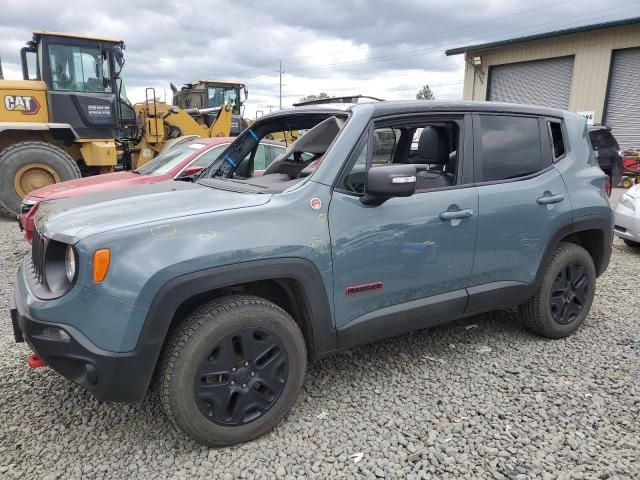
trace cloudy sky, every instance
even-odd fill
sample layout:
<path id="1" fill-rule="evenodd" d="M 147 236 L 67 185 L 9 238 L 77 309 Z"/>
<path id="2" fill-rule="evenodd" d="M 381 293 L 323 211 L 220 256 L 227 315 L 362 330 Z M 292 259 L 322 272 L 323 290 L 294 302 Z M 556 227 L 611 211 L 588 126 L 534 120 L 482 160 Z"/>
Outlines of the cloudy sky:
<path id="1" fill-rule="evenodd" d="M 72 2 L 57 0 L 0 0 L 0 53 L 6 78 L 20 78 L 19 51 L 35 29 L 120 37 L 126 42 L 126 84 L 132 101 L 144 100 L 144 87 L 154 86 L 161 95 L 171 99 L 170 81 L 177 85 L 204 78 L 244 80 L 249 89 L 246 116 L 278 107 L 279 60 L 284 71 L 282 106 L 289 106 L 304 95 L 325 92 L 331 95 L 363 93 L 388 99 L 411 99 L 422 85 L 429 83 L 437 99 L 461 99 L 464 64 L 462 56 L 446 57 L 443 51 L 449 48 L 636 16 L 640 16 L 640 3 L 636 0 L 483 0 L 376 0 L 266 0 L 186 2 L 182 0 L 111 0 Z"/>

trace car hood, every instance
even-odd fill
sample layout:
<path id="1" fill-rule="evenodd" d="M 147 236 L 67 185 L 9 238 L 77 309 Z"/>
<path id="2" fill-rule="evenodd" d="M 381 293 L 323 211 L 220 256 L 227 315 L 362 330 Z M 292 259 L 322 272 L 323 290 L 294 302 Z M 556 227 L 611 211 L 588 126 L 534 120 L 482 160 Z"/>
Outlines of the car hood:
<path id="1" fill-rule="evenodd" d="M 142 175 L 129 171 L 91 176 L 84 178 L 53 184 L 33 191 L 26 198 L 26 200 L 38 201 L 58 199 L 72 197 L 109 190 L 124 188 L 137 185 L 167 180 L 167 176 L 163 175 Z"/>
<path id="2" fill-rule="evenodd" d="M 640 198 L 640 184 L 636 184 L 638 185 L 634 185 L 628 189 L 624 193 L 634 198 Z"/>
<path id="3" fill-rule="evenodd" d="M 174 181 L 166 181 L 123 189 L 100 192 L 93 194 L 42 203 L 36 215 L 36 228 L 48 237 L 69 243 L 73 243 L 87 236 L 112 230 L 145 223 L 161 222 L 182 217 L 262 205 L 269 202 L 271 195 L 239 193 L 211 188 L 188 182 Z"/>

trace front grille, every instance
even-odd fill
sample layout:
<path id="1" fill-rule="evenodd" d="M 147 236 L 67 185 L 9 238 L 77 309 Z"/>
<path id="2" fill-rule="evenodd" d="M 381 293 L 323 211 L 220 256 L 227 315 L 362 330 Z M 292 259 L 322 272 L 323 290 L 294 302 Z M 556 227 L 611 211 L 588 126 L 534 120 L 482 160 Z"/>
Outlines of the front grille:
<path id="1" fill-rule="evenodd" d="M 45 283 L 44 271 L 45 265 L 46 238 L 35 228 L 34 228 L 32 240 L 32 266 L 35 277 L 39 283 Z"/>

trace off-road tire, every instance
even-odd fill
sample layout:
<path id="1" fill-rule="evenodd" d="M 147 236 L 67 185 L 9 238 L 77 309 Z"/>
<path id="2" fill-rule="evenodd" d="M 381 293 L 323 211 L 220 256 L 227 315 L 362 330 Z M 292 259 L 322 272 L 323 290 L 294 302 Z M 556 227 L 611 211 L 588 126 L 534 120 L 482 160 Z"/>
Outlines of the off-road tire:
<path id="1" fill-rule="evenodd" d="M 525 327 L 532 332 L 542 336 L 555 339 L 567 337 L 576 331 L 584 321 L 590 310 L 594 296 L 596 283 L 596 274 L 593 260 L 589 253 L 582 247 L 576 244 L 563 242 L 558 245 L 554 251 L 544 273 L 540 287 L 536 294 L 525 303 L 519 306 L 519 313 Z M 589 285 L 586 300 L 574 320 L 567 324 L 558 323 L 552 316 L 550 304 L 550 297 L 553 284 L 561 270 L 573 262 L 577 262 L 584 267 L 584 271 Z"/>
<path id="2" fill-rule="evenodd" d="M 306 370 L 307 356 L 304 338 L 297 324 L 285 311 L 273 303 L 259 297 L 244 295 L 233 295 L 214 300 L 197 308 L 173 331 L 164 350 L 157 374 L 157 387 L 162 408 L 173 425 L 199 443 L 214 447 L 223 447 L 251 440 L 264 434 L 277 425 L 293 406 L 302 387 Z M 244 424 L 231 426 L 217 424 L 206 417 L 195 400 L 195 386 L 196 370 L 219 342 L 243 328 L 256 328 L 263 329 L 276 336 L 284 347 L 288 361 L 288 374 L 282 391 L 269 409 L 256 419 Z"/>
<path id="3" fill-rule="evenodd" d="M 30 163 L 39 163 L 47 165 L 56 172 L 61 181 L 76 179 L 81 177 L 80 169 L 74 160 L 63 149 L 45 142 L 29 141 L 14 143 L 0 151 L 0 214 L 16 216 L 19 212 L 22 199 L 16 191 L 14 185 L 14 179 L 19 169 Z"/>
<path id="4" fill-rule="evenodd" d="M 640 243 L 632 240 L 627 239 L 623 239 L 623 241 L 627 246 L 638 249 L 639 247 L 640 249 Z"/>

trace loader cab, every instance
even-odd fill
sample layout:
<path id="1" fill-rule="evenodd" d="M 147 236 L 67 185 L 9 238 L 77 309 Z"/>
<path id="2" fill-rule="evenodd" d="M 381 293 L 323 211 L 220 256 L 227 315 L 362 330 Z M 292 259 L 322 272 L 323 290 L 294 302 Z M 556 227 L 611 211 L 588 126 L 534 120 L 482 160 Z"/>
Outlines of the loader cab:
<path id="1" fill-rule="evenodd" d="M 25 80 L 41 80 L 46 84 L 50 117 L 49 122 L 69 124 L 74 128 L 81 139 L 109 139 L 133 136 L 136 123 L 136 117 L 132 106 L 127 98 L 122 74 L 124 65 L 124 43 L 118 39 L 89 37 L 47 32 L 35 32 L 32 40 L 21 51 L 23 75 Z"/>
<path id="2" fill-rule="evenodd" d="M 248 94 L 248 89 L 243 83 L 237 82 L 218 81 L 208 80 L 201 80 L 183 86 L 180 91 L 174 91 L 173 100 L 173 104 L 183 109 L 190 109 L 219 108 L 227 104 L 232 105 L 232 122 L 230 135 L 234 136 L 239 135 L 245 126 L 242 119 L 244 111 L 243 105 L 247 98 Z M 210 117 L 205 119 L 208 123 L 215 120 L 216 113 L 205 114 Z"/>

